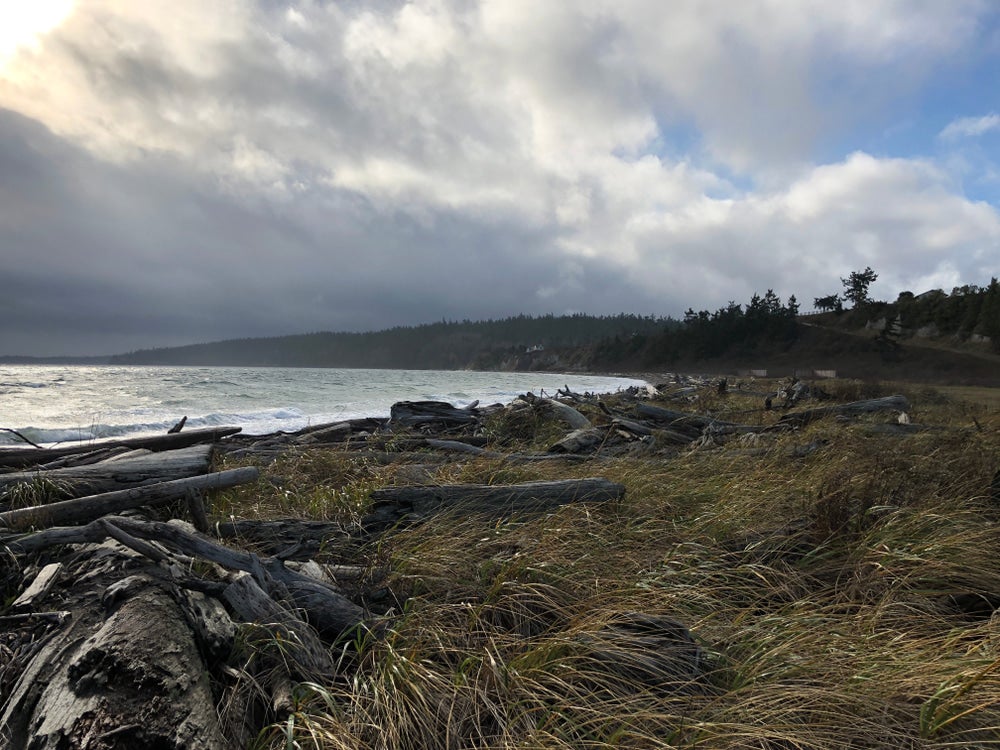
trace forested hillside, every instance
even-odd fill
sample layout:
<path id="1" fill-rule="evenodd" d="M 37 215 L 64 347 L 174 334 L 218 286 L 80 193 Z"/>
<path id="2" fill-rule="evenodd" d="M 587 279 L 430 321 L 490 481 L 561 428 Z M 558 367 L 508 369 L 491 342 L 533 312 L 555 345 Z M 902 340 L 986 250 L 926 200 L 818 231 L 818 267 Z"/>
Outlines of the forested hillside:
<path id="1" fill-rule="evenodd" d="M 270 338 L 250 338 L 172 348 L 143 350 L 113 357 L 110 362 L 119 364 L 407 368 L 442 369 L 514 369 L 523 365 L 518 359 L 551 349 L 580 348 L 605 339 L 641 336 L 679 325 L 667 319 L 625 314 L 614 316 L 594 316 L 578 314 L 567 316 L 520 316 L 482 322 L 443 322 L 364 333 L 317 333 Z"/>

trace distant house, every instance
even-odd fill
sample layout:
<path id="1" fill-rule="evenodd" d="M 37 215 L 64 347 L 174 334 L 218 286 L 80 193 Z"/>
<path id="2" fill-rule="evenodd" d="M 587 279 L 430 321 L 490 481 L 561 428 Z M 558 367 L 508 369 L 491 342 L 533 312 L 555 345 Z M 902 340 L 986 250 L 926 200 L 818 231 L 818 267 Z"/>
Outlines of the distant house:
<path id="1" fill-rule="evenodd" d="M 533 353 L 537 352 L 544 351 L 545 347 L 542 345 L 533 345 L 526 349 L 525 353 Z"/>

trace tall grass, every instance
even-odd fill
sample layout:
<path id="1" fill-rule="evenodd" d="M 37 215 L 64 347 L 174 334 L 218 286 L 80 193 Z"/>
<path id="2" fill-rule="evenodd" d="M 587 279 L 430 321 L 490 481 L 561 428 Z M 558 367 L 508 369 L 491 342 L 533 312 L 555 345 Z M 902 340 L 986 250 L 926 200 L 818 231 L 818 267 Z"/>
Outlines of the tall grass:
<path id="1" fill-rule="evenodd" d="M 864 425 L 887 419 L 878 415 L 849 424 L 826 418 L 796 433 L 768 434 L 751 446 L 736 440 L 708 451 L 661 451 L 577 464 L 516 464 L 476 459 L 437 469 L 440 481 L 503 482 L 598 474 L 627 485 L 624 500 L 603 506 L 568 505 L 551 514 L 497 520 L 450 515 L 395 532 L 357 554 L 390 570 L 385 583 L 404 606 L 390 614 L 387 634 L 339 645 L 341 674 L 328 684 L 296 685 L 293 713 L 261 734 L 258 746 L 316 748 L 919 748 L 1000 747 L 1000 616 L 992 612 L 1000 603 L 1000 510 L 987 491 L 1000 462 L 1000 416 L 994 406 L 979 407 L 926 389 L 912 388 L 913 419 L 942 429 L 902 437 L 870 434 Z M 275 465 L 283 481 L 258 486 L 257 509 L 283 513 L 289 487 L 305 514 L 348 518 L 359 512 L 366 488 L 392 479 L 390 468 L 352 465 L 348 457 L 332 456 Z M 620 626 L 629 613 L 686 626 L 697 646 L 697 674 L 684 672 L 691 648 Z M 521 416 L 507 435 L 500 420 L 491 425 L 498 444 L 510 450 L 538 449 L 537 428 L 550 438 L 551 426 Z M 890 392 L 886 387 L 849 383 L 830 388 L 841 398 Z M 724 407 L 749 412 L 757 402 L 734 393 Z M 813 440 L 822 447 L 800 458 L 794 449 Z M 255 499 L 232 495 L 234 512 Z M 778 416 L 760 413 L 753 417 L 765 424 Z"/>

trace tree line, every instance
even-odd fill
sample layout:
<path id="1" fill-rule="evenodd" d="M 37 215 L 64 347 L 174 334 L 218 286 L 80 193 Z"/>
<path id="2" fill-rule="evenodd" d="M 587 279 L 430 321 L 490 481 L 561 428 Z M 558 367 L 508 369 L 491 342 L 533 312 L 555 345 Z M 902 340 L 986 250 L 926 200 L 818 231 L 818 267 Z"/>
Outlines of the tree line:
<path id="1" fill-rule="evenodd" d="M 799 336 L 799 303 L 793 294 L 785 302 L 770 288 L 764 295 L 754 294 L 746 305 L 732 301 L 715 311 L 688 309 L 682 319 L 624 314 L 610 316 L 574 315 L 514 316 L 491 321 L 449 321 L 363 333 L 327 332 L 268 338 L 240 339 L 181 347 L 137 351 L 111 358 L 112 364 L 405 368 L 444 369 L 526 369 L 540 362 L 540 352 L 562 352 L 561 363 L 606 370 L 629 366 L 654 366 L 711 359 L 753 357 L 788 348 Z M 870 288 L 879 275 L 869 267 L 842 278 L 843 292 L 815 298 L 814 307 L 826 313 L 822 323 L 849 331 L 880 317 L 886 320 L 880 340 L 889 352 L 898 350 L 899 338 L 930 326 L 939 334 L 963 340 L 988 341 L 1000 352 L 1000 284 L 994 277 L 988 286 L 969 285 L 919 294 L 904 292 L 892 303 L 871 299 Z"/>
<path id="2" fill-rule="evenodd" d="M 667 326 L 667 319 L 631 314 L 604 316 L 574 314 L 537 316 L 521 315 L 486 321 L 448 321 L 412 326 L 400 326 L 374 332 L 324 332 L 268 338 L 248 338 L 178 347 L 142 350 L 112 357 L 111 364 L 267 366 L 446 369 L 496 369 L 530 352 L 585 347 L 601 340 L 618 336 L 644 335 Z"/>

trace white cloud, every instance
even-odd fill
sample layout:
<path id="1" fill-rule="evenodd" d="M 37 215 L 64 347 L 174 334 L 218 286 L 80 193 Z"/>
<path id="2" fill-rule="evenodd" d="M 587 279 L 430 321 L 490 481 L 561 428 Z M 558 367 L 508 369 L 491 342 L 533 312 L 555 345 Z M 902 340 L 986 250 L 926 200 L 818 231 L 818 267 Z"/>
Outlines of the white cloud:
<path id="1" fill-rule="evenodd" d="M 963 117 L 952 121 L 939 133 L 939 137 L 948 140 L 953 140 L 968 137 L 976 137 L 1000 128 L 1000 114 L 991 113 L 980 117 Z"/>

